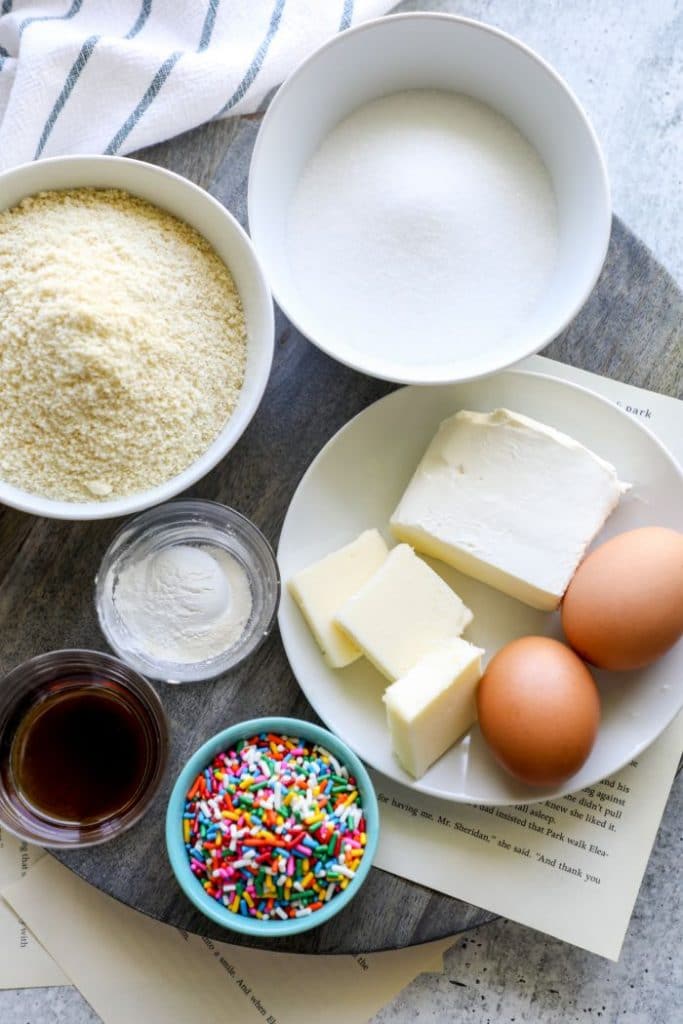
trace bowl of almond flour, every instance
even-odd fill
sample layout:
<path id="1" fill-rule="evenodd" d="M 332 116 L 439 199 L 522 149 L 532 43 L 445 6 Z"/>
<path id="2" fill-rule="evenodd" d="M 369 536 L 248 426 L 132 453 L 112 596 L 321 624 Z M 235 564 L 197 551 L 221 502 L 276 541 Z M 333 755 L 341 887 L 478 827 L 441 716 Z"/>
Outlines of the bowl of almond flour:
<path id="1" fill-rule="evenodd" d="M 231 215 L 205 191 L 179 176 L 154 166 L 123 158 L 78 156 L 51 159 L 13 169 L 0 176 L 0 502 L 34 514 L 63 519 L 96 519 L 126 515 L 169 499 L 200 479 L 230 451 L 255 413 L 266 386 L 273 356 L 273 309 L 268 287 L 247 235 Z"/>

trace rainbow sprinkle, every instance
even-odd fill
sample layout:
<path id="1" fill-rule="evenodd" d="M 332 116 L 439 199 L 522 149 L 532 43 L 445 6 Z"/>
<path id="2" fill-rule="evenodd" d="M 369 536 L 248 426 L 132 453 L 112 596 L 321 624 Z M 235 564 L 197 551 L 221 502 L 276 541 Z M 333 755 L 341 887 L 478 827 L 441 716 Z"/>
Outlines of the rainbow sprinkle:
<path id="1" fill-rule="evenodd" d="M 207 893 L 233 913 L 264 920 L 293 918 L 312 914 L 349 886 L 362 859 L 367 841 L 362 805 L 355 779 L 327 749 L 296 738 L 263 732 L 238 743 L 235 748 L 218 754 L 210 765 L 198 775 L 187 794 L 183 817 L 183 836 L 191 869 Z"/>

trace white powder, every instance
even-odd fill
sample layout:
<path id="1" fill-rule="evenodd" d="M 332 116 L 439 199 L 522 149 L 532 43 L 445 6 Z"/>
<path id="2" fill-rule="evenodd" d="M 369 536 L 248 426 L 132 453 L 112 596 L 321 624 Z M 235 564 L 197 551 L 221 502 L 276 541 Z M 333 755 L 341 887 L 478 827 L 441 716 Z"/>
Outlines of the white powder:
<path id="1" fill-rule="evenodd" d="M 181 664 L 202 662 L 225 652 L 237 642 L 245 629 L 252 610 L 252 595 L 246 571 L 231 554 L 218 547 L 192 547 L 188 545 L 175 545 L 151 553 L 121 570 L 112 596 L 116 611 L 135 642 L 145 654 L 156 660 Z"/>
<path id="2" fill-rule="evenodd" d="M 557 247 L 557 213 L 550 176 L 537 153 L 510 122 L 485 105 L 465 96 L 426 90 L 397 93 L 361 106 L 327 136 L 304 170 L 293 197 L 287 227 L 292 276 L 320 328 L 329 336 L 331 328 L 342 343 L 387 359 L 426 364 L 472 355 L 514 333 L 535 305 L 553 269 Z"/>

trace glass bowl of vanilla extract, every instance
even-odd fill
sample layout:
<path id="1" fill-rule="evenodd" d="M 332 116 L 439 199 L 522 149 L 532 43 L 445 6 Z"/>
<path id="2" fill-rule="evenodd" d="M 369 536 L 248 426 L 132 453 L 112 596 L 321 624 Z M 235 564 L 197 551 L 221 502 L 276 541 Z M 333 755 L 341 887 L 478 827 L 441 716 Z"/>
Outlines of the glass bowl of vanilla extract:
<path id="1" fill-rule="evenodd" d="M 168 730 L 166 716 L 156 691 L 143 676 L 108 654 L 85 650 L 62 650 L 42 654 L 14 668 L 0 683 L 0 824 L 21 838 L 50 848 L 83 847 L 108 841 L 134 825 L 149 807 L 159 787 L 167 760 Z"/>

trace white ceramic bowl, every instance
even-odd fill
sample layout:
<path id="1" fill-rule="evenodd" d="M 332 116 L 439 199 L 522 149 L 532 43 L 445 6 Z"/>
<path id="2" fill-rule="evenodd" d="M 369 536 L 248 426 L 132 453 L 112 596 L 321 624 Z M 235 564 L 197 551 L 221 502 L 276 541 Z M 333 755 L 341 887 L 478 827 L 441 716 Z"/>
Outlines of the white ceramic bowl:
<path id="1" fill-rule="evenodd" d="M 306 60 L 283 85 L 265 115 L 254 150 L 249 179 L 249 230 L 276 299 L 291 321 L 321 349 L 344 363 L 375 376 L 407 383 L 442 383 L 470 379 L 499 370 L 542 348 L 566 327 L 590 294 L 603 264 L 609 239 L 611 218 L 608 178 L 599 144 L 588 119 L 568 87 L 543 60 L 510 35 L 476 22 L 447 15 L 419 13 L 381 18 L 336 37 Z M 487 104 L 509 119 L 536 149 L 548 169 L 556 193 L 559 227 L 559 251 L 554 272 L 539 302 L 521 330 L 463 357 L 455 351 L 448 362 L 417 362 L 393 360 L 353 346 L 343 337 L 335 336 L 334 325 L 317 323 L 292 274 L 287 243 L 287 216 L 294 191 L 306 163 L 332 129 L 360 105 L 382 96 L 408 89 L 434 89 L 466 94 Z"/>
<path id="2" fill-rule="evenodd" d="M 22 199 L 43 190 L 59 190 L 79 187 L 118 188 L 144 199 L 169 212 L 198 230 L 211 244 L 230 270 L 242 300 L 247 327 L 247 361 L 244 385 L 234 412 L 207 450 L 183 471 L 160 485 L 122 498 L 98 502 L 72 502 L 53 500 L 23 491 L 0 480 L 0 502 L 33 514 L 59 519 L 92 520 L 128 515 L 170 499 L 207 474 L 235 445 L 255 413 L 264 392 L 271 368 L 274 340 L 274 320 L 272 302 L 266 281 L 248 236 L 224 207 L 201 188 L 180 176 L 157 166 L 126 158 L 103 156 L 69 156 L 49 159 L 17 167 L 0 175 L 0 210 L 13 207 Z"/>

